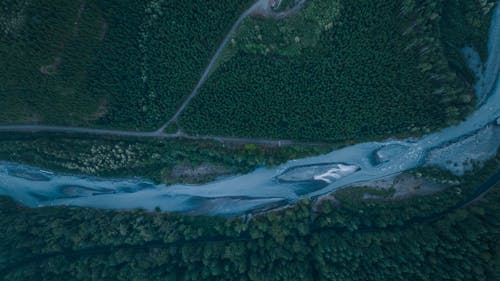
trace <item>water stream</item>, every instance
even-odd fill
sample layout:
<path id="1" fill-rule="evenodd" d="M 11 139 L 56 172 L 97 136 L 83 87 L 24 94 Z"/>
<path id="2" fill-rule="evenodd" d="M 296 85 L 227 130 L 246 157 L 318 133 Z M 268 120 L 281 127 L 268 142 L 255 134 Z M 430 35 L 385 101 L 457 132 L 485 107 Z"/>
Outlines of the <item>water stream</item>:
<path id="1" fill-rule="evenodd" d="M 499 80 L 500 58 L 500 5 L 497 5 L 494 11 L 488 46 L 489 54 L 488 61 L 484 63 L 484 73 L 478 73 L 481 78 L 475 88 L 481 101 L 479 108 L 462 123 L 416 139 L 394 140 L 361 143 L 315 157 L 293 160 L 273 169 L 260 168 L 250 173 L 200 185 L 157 185 L 145 179 L 110 179 L 54 173 L 15 163 L 0 163 L 0 195 L 7 195 L 24 204 L 31 207 L 58 205 L 83 206 L 108 209 L 129 209 L 140 208 L 152 210 L 158 207 L 165 211 L 183 212 L 190 214 L 230 215 L 265 209 L 295 202 L 301 198 L 321 195 L 352 184 L 380 178 L 424 165 L 435 165 L 450 169 L 453 173 L 460 174 L 469 167 L 461 163 L 468 159 L 485 160 L 495 155 L 496 150 L 500 144 L 500 128 L 498 124 L 500 116 L 500 84 Z M 477 58 L 471 60 L 470 64 L 477 64 Z M 467 48 L 466 53 L 474 52 Z M 478 72 L 483 70 L 473 67 Z"/>

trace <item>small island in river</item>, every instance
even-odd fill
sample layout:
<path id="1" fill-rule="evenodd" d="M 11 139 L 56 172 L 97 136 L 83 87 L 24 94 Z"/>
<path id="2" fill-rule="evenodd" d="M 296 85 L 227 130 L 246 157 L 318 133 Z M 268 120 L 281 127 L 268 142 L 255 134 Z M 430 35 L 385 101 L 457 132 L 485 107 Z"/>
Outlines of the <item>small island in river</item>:
<path id="1" fill-rule="evenodd" d="M 353 165 L 349 165 L 341 163 L 320 163 L 318 164 L 297 166 L 286 169 L 284 172 L 276 177 L 280 182 L 301 182 L 318 181 L 322 181 L 329 184 L 339 179 L 349 175 L 356 172 L 360 170 L 359 166 Z"/>

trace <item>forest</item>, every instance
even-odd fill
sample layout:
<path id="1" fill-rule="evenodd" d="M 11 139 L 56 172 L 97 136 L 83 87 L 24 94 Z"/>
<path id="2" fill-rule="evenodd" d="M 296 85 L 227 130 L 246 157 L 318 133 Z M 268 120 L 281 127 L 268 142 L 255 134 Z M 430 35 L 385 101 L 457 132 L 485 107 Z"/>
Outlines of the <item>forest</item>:
<path id="1" fill-rule="evenodd" d="M 461 48 L 470 45 L 478 49 L 485 58 L 486 44 L 493 1 L 459 0 L 353 1 L 342 0 L 334 1 L 319 0 L 307 2 L 302 10 L 285 18 L 276 19 L 255 17 L 247 20 L 235 35 L 211 76 L 198 95 L 181 116 L 180 124 L 185 131 L 193 134 L 280 138 L 285 139 L 336 141 L 350 139 L 374 139 L 390 136 L 417 135 L 458 122 L 474 109 L 475 97 L 471 86 L 476 78 L 465 65 L 460 53 Z"/>
<path id="2" fill-rule="evenodd" d="M 405 0 L 383 1 L 311 0 L 298 12 L 279 19 L 255 16 L 247 18 L 230 42 L 205 85 L 181 117 L 181 129 L 192 134 L 239 136 L 325 141 L 359 140 L 421 134 L 460 121 L 474 108 L 475 100 L 471 86 L 476 79 L 464 62 L 460 50 L 464 46 L 471 45 L 485 58 L 488 29 L 493 0 Z M 147 1 L 86 0 L 79 1 L 7 0 L 0 3 L 0 91 L 0 124 L 31 123 L 151 130 L 168 120 L 191 91 L 223 37 L 241 13 L 253 1 Z M 284 1 L 282 7 L 293 5 L 297 1 Z"/>
<path id="3" fill-rule="evenodd" d="M 191 91 L 224 36 L 241 12 L 251 4 L 252 0 L 238 1 L 223 0 L 213 1 L 171 1 L 159 0 L 151 1 L 83 0 L 79 1 L 8 0 L 0 2 L 0 103 L 0 123 L 33 123 L 124 128 L 135 130 L 155 129 L 171 117 L 183 100 Z"/>
<path id="4" fill-rule="evenodd" d="M 136 176 L 150 179 L 156 182 L 169 183 L 187 182 L 192 183 L 204 182 L 212 180 L 218 176 L 248 172 L 260 166 L 274 166 L 291 159 L 301 158 L 328 152 L 341 145 L 271 147 L 257 146 L 252 144 L 240 145 L 230 145 L 217 142 L 200 141 L 103 137 L 97 138 L 91 135 L 58 134 L 54 133 L 20 134 L 5 133 L 0 135 L 0 160 L 21 163 L 61 172 L 106 177 L 125 177 Z M 190 171 L 196 171 L 211 169 L 212 173 L 190 177 L 186 174 Z"/>
<path id="5" fill-rule="evenodd" d="M 487 47 L 485 43 L 487 40 L 489 26 L 484 22 L 489 22 L 491 18 L 491 13 L 489 13 L 495 3 L 491 1 L 455 1 L 445 1 L 443 9 L 450 12 L 443 13 L 440 27 L 441 29 L 441 35 L 445 44 L 444 50 L 449 63 L 450 67 L 465 77 L 470 81 L 475 81 L 475 78 L 468 68 L 460 51 L 463 46 L 470 46 L 477 50 L 482 60 L 486 62 L 487 54 Z M 459 30 L 462 32 L 453 32 Z M 482 22 L 480 19 L 484 19 Z"/>
<path id="6" fill-rule="evenodd" d="M 436 194 L 391 201 L 361 199 L 346 192 L 342 195 L 333 194 L 334 199 L 316 201 L 304 200 L 293 206 L 277 211 L 232 218 L 188 216 L 158 212 L 132 211 L 106 211 L 87 208 L 50 207 L 31 209 L 19 205 L 7 198 L 0 199 L 0 252 L 0 274 L 4 280 L 251 280 L 430 280 L 500 280 L 500 250 L 498 242 L 500 235 L 500 173 L 500 153 L 482 168 L 469 173 L 459 179 L 459 184 Z M 420 170 L 433 177 L 449 175 L 431 170 Z"/>

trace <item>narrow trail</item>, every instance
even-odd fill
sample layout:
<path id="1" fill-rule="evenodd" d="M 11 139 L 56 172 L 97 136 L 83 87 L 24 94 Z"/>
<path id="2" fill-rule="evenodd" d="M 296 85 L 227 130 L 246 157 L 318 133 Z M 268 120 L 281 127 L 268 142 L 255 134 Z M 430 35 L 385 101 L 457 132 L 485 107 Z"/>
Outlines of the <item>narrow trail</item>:
<path id="1" fill-rule="evenodd" d="M 158 131 L 164 131 L 169 125 L 173 123 L 177 123 L 178 119 L 180 115 L 185 109 L 189 104 L 194 97 L 198 94 L 200 88 L 204 84 L 208 77 L 211 70 L 223 51 L 230 39 L 240 26 L 244 19 L 259 9 L 268 5 L 269 0 L 258 0 L 258 1 L 240 15 L 240 16 L 226 35 L 213 56 L 203 73 L 195 87 L 191 93 L 186 99 L 176 112 L 172 118 L 166 122 L 163 126 L 158 129 Z"/>
<path id="2" fill-rule="evenodd" d="M 306 1 L 307 0 L 301 0 L 292 8 L 286 11 L 278 12 L 279 13 L 269 14 L 272 16 L 276 18 L 283 18 L 295 13 L 299 11 L 304 5 Z"/>
<path id="3" fill-rule="evenodd" d="M 148 138 L 175 139 L 208 140 L 224 143 L 239 144 L 246 144 L 250 143 L 265 146 L 270 146 L 277 147 L 295 145 L 323 145 L 326 143 L 298 142 L 290 140 L 276 140 L 260 138 L 244 138 L 221 136 L 206 136 L 190 135 L 185 133 L 180 130 L 176 133 L 170 134 L 164 132 L 167 127 L 173 123 L 177 123 L 179 117 L 192 100 L 198 93 L 199 90 L 208 78 L 210 72 L 226 46 L 230 39 L 240 26 L 244 19 L 253 14 L 258 14 L 264 16 L 273 16 L 270 6 L 269 0 L 257 0 L 251 7 L 244 11 L 233 25 L 222 41 L 193 90 L 176 112 L 174 116 L 158 129 L 155 131 L 134 131 L 92 128 L 65 126 L 39 125 L 0 125 L 0 132 L 14 132 L 25 133 L 48 132 L 73 133 L 90 134 L 106 136 L 118 136 Z M 294 11 L 300 9 L 306 0 L 302 0 Z M 282 14 L 280 13 L 275 16 Z"/>

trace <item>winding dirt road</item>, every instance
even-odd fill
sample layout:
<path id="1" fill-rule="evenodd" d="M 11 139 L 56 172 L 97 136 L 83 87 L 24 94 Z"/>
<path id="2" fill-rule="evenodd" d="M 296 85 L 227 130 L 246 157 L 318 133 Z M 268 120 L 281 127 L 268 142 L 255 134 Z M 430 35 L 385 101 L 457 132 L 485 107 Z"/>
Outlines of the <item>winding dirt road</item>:
<path id="1" fill-rule="evenodd" d="M 289 140 L 272 140 L 260 138 L 242 138 L 218 136 L 194 136 L 183 133 L 180 129 L 176 134 L 168 134 L 164 132 L 169 125 L 177 122 L 180 115 L 186 108 L 194 97 L 197 95 L 199 90 L 207 79 L 212 68 L 233 35 L 246 17 L 253 14 L 258 14 L 266 16 L 272 16 L 269 0 L 257 0 L 253 5 L 242 13 L 233 25 L 222 41 L 203 73 L 195 87 L 191 93 L 182 104 L 172 118 L 157 130 L 152 132 L 103 129 L 63 126 L 37 125 L 0 125 L 0 132 L 13 132 L 24 133 L 47 132 L 74 133 L 89 134 L 107 136 L 117 136 L 147 138 L 181 139 L 203 140 L 216 141 L 224 143 L 243 144 L 251 143 L 266 146 L 273 146 L 277 147 L 286 146 L 297 144 L 306 145 L 321 145 L 321 143 L 297 142 Z M 305 0 L 302 0 L 296 9 L 301 8 Z"/>
<path id="2" fill-rule="evenodd" d="M 197 136 L 186 134 L 180 130 L 176 133 L 172 134 L 168 134 L 163 131 L 172 123 L 177 123 L 178 118 L 198 92 L 201 87 L 207 79 L 212 68 L 233 35 L 246 17 L 253 14 L 258 14 L 266 16 L 272 16 L 269 0 L 258 0 L 249 8 L 242 13 L 226 35 L 208 64 L 194 89 L 179 108 L 173 117 L 156 131 L 133 131 L 104 129 L 64 126 L 38 125 L 0 125 L 0 132 L 15 132 L 24 133 L 47 132 L 75 133 L 114 136 L 149 138 L 178 139 L 205 140 L 236 144 L 248 144 L 250 143 L 265 146 L 272 146 L 276 147 L 287 146 L 296 144 L 305 145 L 322 145 L 325 143 L 296 142 L 289 140 L 274 140 L 259 138 L 243 138 L 219 136 Z M 302 0 L 298 8 L 302 7 L 304 0 Z"/>
<path id="3" fill-rule="evenodd" d="M 178 123 L 178 118 L 189 104 L 194 97 L 198 94 L 200 88 L 206 81 L 217 60 L 218 60 L 222 52 L 231 38 L 242 23 L 244 19 L 251 15 L 258 15 L 278 18 L 282 18 L 296 12 L 302 8 L 306 0 L 302 0 L 293 8 L 287 11 L 276 13 L 271 9 L 270 0 L 258 0 L 249 8 L 243 12 L 226 35 L 207 66 L 194 89 L 179 108 L 171 119 L 166 122 L 158 131 L 164 131 L 171 123 Z"/>
<path id="4" fill-rule="evenodd" d="M 244 19 L 256 11 L 261 9 L 264 7 L 269 6 L 269 0 L 259 0 L 240 15 L 236 22 L 233 25 L 219 46 L 203 73 L 192 92 L 186 99 L 171 119 L 166 122 L 158 131 L 162 131 L 166 129 L 169 125 L 173 123 L 177 123 L 180 115 L 185 109 L 189 104 L 194 97 L 198 94 L 200 88 L 204 84 L 208 77 L 211 70 L 223 51 L 230 39 L 240 26 Z"/>

